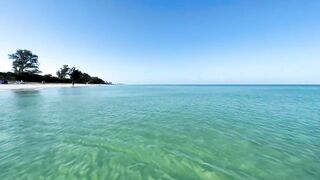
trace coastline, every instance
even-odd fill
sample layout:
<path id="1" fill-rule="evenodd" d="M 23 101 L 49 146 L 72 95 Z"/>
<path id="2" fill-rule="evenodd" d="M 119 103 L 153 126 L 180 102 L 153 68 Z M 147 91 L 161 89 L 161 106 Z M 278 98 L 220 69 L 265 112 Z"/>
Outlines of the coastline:
<path id="1" fill-rule="evenodd" d="M 70 83 L 48 83 L 44 84 L 40 83 L 26 83 L 24 84 L 0 84 L 0 91 L 11 90 L 25 90 L 40 89 L 51 88 L 66 87 L 87 87 L 98 86 L 98 84 L 74 84 L 74 86 Z"/>

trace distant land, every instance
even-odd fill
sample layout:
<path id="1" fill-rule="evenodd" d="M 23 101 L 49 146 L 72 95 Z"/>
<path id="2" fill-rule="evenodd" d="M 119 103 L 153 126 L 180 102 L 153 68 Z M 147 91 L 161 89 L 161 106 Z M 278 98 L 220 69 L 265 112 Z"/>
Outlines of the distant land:
<path id="1" fill-rule="evenodd" d="M 0 72 L 0 76 L 1 84 L 6 84 L 10 82 L 38 82 L 47 83 L 45 82 L 54 83 L 71 83 L 94 84 L 112 84 L 112 82 L 109 82 L 97 77 L 92 76 L 80 70 L 75 67 L 69 67 L 68 65 L 64 65 L 56 72 L 56 76 L 49 74 L 40 75 L 41 71 L 39 70 L 39 66 L 38 55 L 34 54 L 29 50 L 23 49 L 18 49 L 15 53 L 9 54 L 9 59 L 13 59 L 12 66 L 13 72 Z"/>

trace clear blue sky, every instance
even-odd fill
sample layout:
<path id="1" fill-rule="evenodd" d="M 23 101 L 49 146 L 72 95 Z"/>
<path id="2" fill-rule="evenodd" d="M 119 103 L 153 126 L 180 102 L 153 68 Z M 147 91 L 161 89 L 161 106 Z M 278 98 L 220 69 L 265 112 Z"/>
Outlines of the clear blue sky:
<path id="1" fill-rule="evenodd" d="M 45 73 L 54 73 L 63 64 L 75 66 L 81 70 L 114 82 L 131 83 L 320 83 L 320 0 L 314 0 L 188 0 L 59 0 L 0 0 L 0 71 L 6 71 L 11 70 L 11 62 L 8 58 L 8 54 L 18 49 L 28 49 L 39 55 L 40 69 Z"/>

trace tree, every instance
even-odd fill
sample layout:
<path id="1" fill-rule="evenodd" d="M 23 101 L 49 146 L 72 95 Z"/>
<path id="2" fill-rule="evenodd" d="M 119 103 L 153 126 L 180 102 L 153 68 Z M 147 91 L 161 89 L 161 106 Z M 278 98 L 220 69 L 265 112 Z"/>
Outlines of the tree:
<path id="1" fill-rule="evenodd" d="M 84 72 L 81 76 L 81 82 L 86 83 L 88 83 L 90 81 L 91 77 L 89 74 L 85 73 Z"/>
<path id="2" fill-rule="evenodd" d="M 83 73 L 79 70 L 74 67 L 70 69 L 69 74 L 71 80 L 76 82 L 79 81 Z"/>
<path id="3" fill-rule="evenodd" d="M 105 84 L 107 83 L 103 80 L 97 77 L 92 77 L 87 73 L 83 72 L 78 69 L 74 67 L 71 68 L 67 65 L 63 65 L 56 73 L 60 80 L 62 80 L 66 82 L 71 80 L 73 82 L 82 83 L 99 84 Z"/>
<path id="4" fill-rule="evenodd" d="M 92 84 L 105 84 L 107 83 L 103 80 L 97 77 L 91 77 L 89 83 Z"/>
<path id="5" fill-rule="evenodd" d="M 20 49 L 16 51 L 16 53 L 11 54 L 7 55 L 9 56 L 9 59 L 13 59 L 12 66 L 13 64 L 13 69 L 15 73 L 27 73 L 34 74 L 41 73 L 41 71 L 39 71 L 39 67 L 38 56 L 34 54 L 29 50 L 23 49 L 25 50 Z"/>
<path id="6" fill-rule="evenodd" d="M 61 79 L 66 79 L 69 74 L 70 68 L 69 69 L 68 65 L 63 65 L 60 69 L 60 70 L 56 72 L 57 76 Z"/>

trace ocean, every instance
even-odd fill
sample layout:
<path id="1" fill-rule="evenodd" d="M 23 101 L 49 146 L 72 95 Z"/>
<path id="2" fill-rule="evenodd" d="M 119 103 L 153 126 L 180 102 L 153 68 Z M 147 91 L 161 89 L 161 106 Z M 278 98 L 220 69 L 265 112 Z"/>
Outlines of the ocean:
<path id="1" fill-rule="evenodd" d="M 320 86 L 304 85 L 279 86 L 213 85 L 118 85 L 110 86 L 72 88 L 53 88 L 32 90 L 0 91 L 0 179 L 4 180 L 33 179 L 125 179 L 180 179 L 184 180 L 193 179 L 291 179 L 320 179 Z"/>

